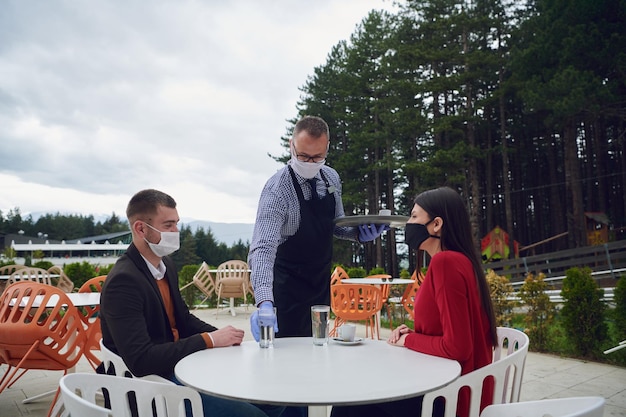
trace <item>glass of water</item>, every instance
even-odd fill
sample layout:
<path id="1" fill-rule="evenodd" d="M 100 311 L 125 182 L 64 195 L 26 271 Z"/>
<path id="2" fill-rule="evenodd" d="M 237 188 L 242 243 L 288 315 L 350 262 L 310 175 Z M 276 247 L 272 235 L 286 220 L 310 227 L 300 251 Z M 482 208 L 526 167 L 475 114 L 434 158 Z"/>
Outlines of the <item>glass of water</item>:
<path id="1" fill-rule="evenodd" d="M 328 345 L 329 329 L 330 306 L 326 305 L 315 305 L 311 307 L 312 330 L 313 342 L 316 345 Z"/>
<path id="2" fill-rule="evenodd" d="M 270 348 L 274 346 L 274 323 L 276 319 L 276 307 L 273 310 L 273 316 L 272 314 L 272 310 L 266 309 L 260 309 L 258 316 L 258 322 L 260 331 L 259 346 L 262 348 Z"/>

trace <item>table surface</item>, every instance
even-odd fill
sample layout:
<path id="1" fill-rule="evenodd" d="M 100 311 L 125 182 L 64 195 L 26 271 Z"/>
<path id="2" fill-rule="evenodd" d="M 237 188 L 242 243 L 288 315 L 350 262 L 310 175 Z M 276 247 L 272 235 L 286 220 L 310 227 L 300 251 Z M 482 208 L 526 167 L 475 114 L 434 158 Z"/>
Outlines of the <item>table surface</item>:
<path id="1" fill-rule="evenodd" d="M 0 280 L 7 280 L 9 279 L 11 275 L 0 275 Z M 49 277 L 54 278 L 58 278 L 61 276 L 58 274 L 47 274 Z"/>
<path id="2" fill-rule="evenodd" d="M 413 283 L 416 281 L 412 279 L 408 279 L 394 278 L 391 282 L 388 278 L 385 282 L 380 278 L 350 278 L 348 279 L 342 279 L 341 282 L 343 284 L 364 284 L 383 285 L 404 284 L 404 285 Z"/>
<path id="3" fill-rule="evenodd" d="M 100 301 L 100 292 L 88 292 L 84 293 L 65 293 L 75 307 L 86 306 L 92 306 L 99 305 Z M 51 296 L 46 306 L 49 307 L 54 307 L 57 303 L 59 299 L 58 296 Z M 38 307 L 41 302 L 42 296 L 38 295 L 33 303 L 34 307 Z M 25 305 L 24 299 L 20 304 L 20 306 Z"/>
<path id="4" fill-rule="evenodd" d="M 364 339 L 362 343 L 355 345 L 342 345 L 330 340 L 327 346 L 314 346 L 311 338 L 277 338 L 273 348 L 261 349 L 255 341 L 247 341 L 238 346 L 198 351 L 182 359 L 175 367 L 175 375 L 181 382 L 202 392 L 220 397 L 268 404 L 310 406 L 362 404 L 389 401 L 413 397 L 449 384 L 459 376 L 461 371 L 460 365 L 455 361 L 411 351 L 407 348 L 392 346 L 383 341 Z"/>

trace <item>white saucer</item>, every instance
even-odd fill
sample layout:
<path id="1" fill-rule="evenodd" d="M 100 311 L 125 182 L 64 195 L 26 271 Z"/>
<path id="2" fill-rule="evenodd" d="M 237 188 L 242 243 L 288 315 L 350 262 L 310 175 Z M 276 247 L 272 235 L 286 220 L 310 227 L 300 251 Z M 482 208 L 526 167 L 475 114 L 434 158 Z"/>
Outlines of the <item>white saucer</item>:
<path id="1" fill-rule="evenodd" d="M 342 339 L 337 337 L 333 337 L 332 340 L 336 343 L 343 345 L 353 345 L 360 344 L 363 340 L 363 338 L 355 338 L 354 341 L 345 341 Z"/>

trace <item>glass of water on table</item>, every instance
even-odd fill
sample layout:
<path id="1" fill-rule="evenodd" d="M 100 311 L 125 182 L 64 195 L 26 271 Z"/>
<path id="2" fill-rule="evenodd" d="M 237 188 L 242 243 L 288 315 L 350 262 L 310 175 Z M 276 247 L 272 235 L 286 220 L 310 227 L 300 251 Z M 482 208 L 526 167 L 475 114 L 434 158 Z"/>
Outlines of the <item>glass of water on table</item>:
<path id="1" fill-rule="evenodd" d="M 311 310 L 312 329 L 313 343 L 316 345 L 328 345 L 330 310 L 330 306 L 326 305 L 312 305 Z"/>

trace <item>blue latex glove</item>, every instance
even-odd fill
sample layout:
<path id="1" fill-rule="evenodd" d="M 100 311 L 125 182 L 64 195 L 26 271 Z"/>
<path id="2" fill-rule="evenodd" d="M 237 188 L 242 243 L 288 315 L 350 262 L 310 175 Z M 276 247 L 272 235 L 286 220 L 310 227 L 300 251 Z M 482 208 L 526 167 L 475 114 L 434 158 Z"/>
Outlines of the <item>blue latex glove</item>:
<path id="1" fill-rule="evenodd" d="M 274 326 L 274 333 L 278 333 L 278 328 L 277 319 L 274 310 L 273 304 L 269 301 L 265 301 L 260 304 L 259 309 L 252 314 L 250 318 L 250 322 L 251 330 L 254 339 L 258 342 L 260 338 L 260 326 Z M 259 310 L 264 310 L 264 314 L 262 316 L 260 320 L 259 316 Z"/>
<path id="2" fill-rule="evenodd" d="M 374 240 L 384 232 L 390 229 L 389 225 L 385 224 L 375 225 L 377 224 L 366 224 L 358 226 L 359 232 L 358 238 L 360 242 L 366 242 Z"/>

